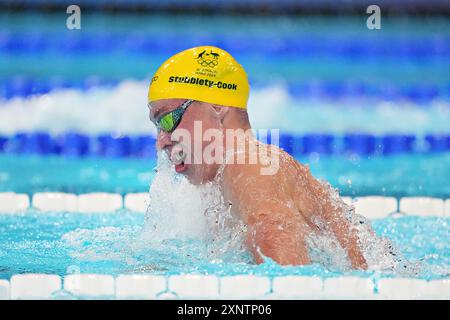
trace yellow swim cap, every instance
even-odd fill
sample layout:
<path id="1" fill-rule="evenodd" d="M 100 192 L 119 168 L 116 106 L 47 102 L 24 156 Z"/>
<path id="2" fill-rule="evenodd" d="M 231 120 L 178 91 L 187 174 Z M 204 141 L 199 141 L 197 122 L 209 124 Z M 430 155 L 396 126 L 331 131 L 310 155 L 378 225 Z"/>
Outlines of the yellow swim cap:
<path id="1" fill-rule="evenodd" d="M 183 51 L 173 56 L 161 65 L 153 77 L 149 88 L 148 99 L 149 102 L 162 99 L 168 99 L 179 98 L 196 100 L 216 104 L 234 107 L 246 108 L 249 94 L 249 85 L 246 74 L 242 66 L 227 52 L 219 48 L 211 46 L 200 46 Z"/>

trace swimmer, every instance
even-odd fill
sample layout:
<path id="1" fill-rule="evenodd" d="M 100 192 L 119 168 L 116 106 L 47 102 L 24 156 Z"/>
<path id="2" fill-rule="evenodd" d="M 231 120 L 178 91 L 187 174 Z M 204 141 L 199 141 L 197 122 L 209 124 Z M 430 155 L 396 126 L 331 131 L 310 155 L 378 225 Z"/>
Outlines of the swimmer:
<path id="1" fill-rule="evenodd" d="M 170 58 L 160 66 L 151 81 L 148 97 L 149 117 L 158 129 L 157 148 L 167 152 L 176 172 L 185 176 L 195 186 L 219 180 L 223 199 L 230 207 L 230 214 L 238 217 L 247 225 L 246 243 L 256 262 L 261 264 L 266 256 L 283 265 L 305 265 L 312 263 L 308 248 L 310 239 L 315 235 L 332 235 L 345 251 L 353 269 L 367 269 L 367 264 L 360 247 L 358 235 L 347 214 L 349 209 L 332 191 L 329 186 L 315 179 L 307 166 L 301 164 L 282 149 L 259 142 L 253 134 L 246 108 L 250 89 L 246 74 L 241 65 L 227 52 L 217 47 L 203 46 L 183 51 Z"/>

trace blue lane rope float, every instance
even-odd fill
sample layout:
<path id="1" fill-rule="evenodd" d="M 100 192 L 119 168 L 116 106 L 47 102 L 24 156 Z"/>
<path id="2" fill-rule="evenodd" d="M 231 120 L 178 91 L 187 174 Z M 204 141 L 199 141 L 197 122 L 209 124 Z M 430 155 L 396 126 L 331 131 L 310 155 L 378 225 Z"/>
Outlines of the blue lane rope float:
<path id="1" fill-rule="evenodd" d="M 408 153 L 414 151 L 414 142 L 416 141 L 416 137 L 412 135 L 387 135 L 382 138 L 381 148 L 384 155 L 396 154 L 403 153 Z"/>
<path id="2" fill-rule="evenodd" d="M 436 85 L 430 84 L 402 86 L 381 84 L 377 85 L 364 83 L 359 81 L 292 81 L 287 84 L 288 92 L 295 97 L 312 97 L 336 99 L 342 97 L 372 97 L 389 100 L 404 99 L 415 102 L 422 103 L 439 98 L 446 99 L 450 98 L 450 85 Z M 36 79 L 24 76 L 15 76 L 11 78 L 0 79 L 0 96 L 9 99 L 15 97 L 25 97 L 49 93 L 51 91 L 71 88 L 72 89 L 86 90 L 98 86 L 106 86 L 111 87 L 117 85 L 120 81 L 117 79 L 105 79 L 101 77 L 89 77 L 82 81 L 66 80 L 59 77 L 47 79 Z M 251 79 L 254 89 L 263 88 L 271 85 L 269 83 L 262 83 L 255 80 Z"/>
<path id="3" fill-rule="evenodd" d="M 346 134 L 343 138 L 343 152 L 347 154 L 371 155 L 375 154 L 377 148 L 376 137 L 372 135 L 368 134 Z"/>
<path id="4" fill-rule="evenodd" d="M 34 79 L 30 77 L 22 76 L 17 75 L 11 78 L 4 79 L 0 79 L 0 96 L 9 99 L 15 97 L 29 97 L 29 96 L 45 94 L 55 90 L 68 89 L 72 89 L 87 90 L 99 86 L 106 86 L 110 87 L 118 84 L 119 81 L 112 79 L 107 80 L 100 77 L 89 77 L 81 81 L 67 80 L 59 78 L 43 79 Z"/>
<path id="5" fill-rule="evenodd" d="M 427 143 L 428 150 L 431 152 L 443 152 L 450 150 L 450 135 L 425 135 L 425 140 Z"/>
<path id="6" fill-rule="evenodd" d="M 156 156 L 154 137 L 148 136 L 125 136 L 115 137 L 114 135 L 104 134 L 97 136 L 88 136 L 83 134 L 71 132 L 53 136 L 43 132 L 27 133 L 20 132 L 10 136 L 0 136 L 0 152 L 7 154 L 11 154 L 28 155 L 32 154 L 39 155 L 47 155 L 51 154 L 72 157 L 94 156 L 105 157 L 152 157 Z"/>
<path id="7" fill-rule="evenodd" d="M 96 136 L 91 136 L 75 132 L 69 132 L 57 135 L 51 135 L 45 132 L 35 132 L 29 133 L 19 132 L 10 136 L 0 135 L 0 153 L 5 154 L 32 155 L 57 155 L 69 157 L 83 157 L 88 156 L 118 158 L 134 157 L 139 158 L 156 158 L 155 137 L 147 135 L 134 136 L 107 134 L 103 134 Z M 378 136 L 363 133 L 359 134 L 351 133 L 342 135 L 322 134 L 315 134 L 295 135 L 283 133 L 279 138 L 280 147 L 292 155 L 297 156 L 312 154 L 327 156 L 341 155 L 376 156 L 387 156 L 401 154 L 450 152 L 450 134 L 438 135 L 428 135 L 421 137 L 412 135 L 390 134 Z M 266 141 L 271 142 L 270 136 Z"/>
<path id="8" fill-rule="evenodd" d="M 275 36 L 263 34 L 247 36 L 240 36 L 233 33 L 213 37 L 213 33 L 195 32 L 188 35 L 168 32 L 158 33 L 134 33 L 129 35 L 106 32 L 93 32 L 86 34 L 53 33 L 50 38 L 46 33 L 33 32 L 22 32 L 0 31 L 0 51 L 4 53 L 44 53 L 48 52 L 77 54 L 82 53 L 92 53 L 99 54 L 107 52 L 108 54 L 121 52 L 137 54 L 166 54 L 207 43 L 218 46 L 236 54 L 280 55 L 284 54 L 307 57 L 323 54 L 344 57 L 352 59 L 362 57 L 395 57 L 401 60 L 408 58 L 422 59 L 427 58 L 448 58 L 450 54 L 450 44 L 444 36 L 437 36 L 433 38 L 379 38 L 363 39 L 355 37 L 346 37 L 344 42 L 340 35 L 325 36 L 321 39 L 314 39 L 296 35 Z"/>

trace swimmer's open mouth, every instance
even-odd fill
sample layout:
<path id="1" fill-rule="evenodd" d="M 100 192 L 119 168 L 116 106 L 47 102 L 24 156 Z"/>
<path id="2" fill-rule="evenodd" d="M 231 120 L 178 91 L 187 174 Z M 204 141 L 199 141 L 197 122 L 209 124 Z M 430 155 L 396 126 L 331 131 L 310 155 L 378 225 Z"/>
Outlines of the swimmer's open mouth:
<path id="1" fill-rule="evenodd" d="M 182 172 L 186 169 L 186 164 L 185 166 L 184 160 L 182 163 L 178 164 L 175 165 L 175 170 L 177 173 L 181 173 Z"/>
<path id="2" fill-rule="evenodd" d="M 187 155 L 186 154 L 183 150 L 182 151 L 181 149 L 176 152 L 172 152 L 171 158 L 172 162 L 175 166 L 175 170 L 178 174 L 179 173 L 183 172 L 186 168 L 185 160 Z"/>

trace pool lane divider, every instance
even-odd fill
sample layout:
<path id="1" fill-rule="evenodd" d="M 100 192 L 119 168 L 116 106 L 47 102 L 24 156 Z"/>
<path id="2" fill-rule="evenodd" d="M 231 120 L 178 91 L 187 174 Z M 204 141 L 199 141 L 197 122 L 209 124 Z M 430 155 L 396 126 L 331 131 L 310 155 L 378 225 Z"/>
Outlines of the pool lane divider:
<path id="1" fill-rule="evenodd" d="M 450 88 L 449 84 L 432 84 L 400 85 L 396 84 L 384 85 L 379 85 L 349 80 L 340 81 L 336 80 L 332 81 L 328 80 L 314 81 L 301 81 L 291 80 L 286 85 L 287 90 L 291 96 L 304 99 L 304 97 L 326 99 L 333 99 L 350 97 L 355 98 L 371 98 L 387 100 L 406 100 L 421 104 L 425 104 L 436 99 L 448 100 L 450 96 Z M 112 88 L 119 84 L 122 79 L 112 79 L 100 77 L 88 77 L 83 80 L 71 80 L 61 79 L 60 77 L 45 79 L 34 78 L 18 75 L 7 78 L 0 79 L 0 96 L 6 99 L 10 99 L 19 97 L 24 98 L 39 95 L 47 94 L 55 90 L 63 90 L 72 89 L 84 91 L 89 90 L 95 87 Z M 277 86 L 277 83 L 268 83 L 257 78 L 250 80 L 253 89 L 260 90 L 272 86 Z"/>
<path id="2" fill-rule="evenodd" d="M 324 34 L 321 38 L 299 35 L 294 32 L 284 35 L 261 32 L 257 34 L 238 36 L 234 33 L 230 34 L 223 34 L 213 40 L 215 45 L 235 54 L 246 55 L 258 54 L 258 56 L 268 59 L 311 57 L 325 54 L 329 56 L 346 58 L 389 57 L 396 59 L 402 64 L 406 58 L 415 59 L 431 59 L 438 60 L 447 58 L 450 54 L 450 46 L 444 32 L 433 37 L 409 37 L 404 35 L 400 37 L 381 37 L 377 38 L 369 37 L 364 38 L 351 36 L 342 37 L 340 33 Z M 110 55 L 116 53 L 135 56 L 138 54 L 163 56 L 192 47 L 204 45 L 205 37 L 204 32 L 190 32 L 188 37 L 185 33 L 159 32 L 155 33 L 145 32 L 122 33 L 106 32 L 91 32 L 67 35 L 67 32 L 54 33 L 50 36 L 44 32 L 39 32 L 36 28 L 27 32 L 14 32 L 7 30 L 0 30 L 0 51 L 6 54 L 21 54 L 25 53 L 34 55 L 57 54 L 92 54 L 98 56 Z M 275 41 L 276 45 L 267 45 Z M 208 35 L 213 37 L 212 33 Z"/>
<path id="3" fill-rule="evenodd" d="M 112 213 L 124 209 L 134 212 L 141 213 L 145 213 L 150 203 L 149 193 L 130 193 L 123 196 L 120 194 L 100 192 L 96 193 L 78 194 L 80 195 L 58 192 L 41 192 L 33 194 L 31 198 L 26 194 L 21 194 L 10 192 L 0 193 L 0 214 L 15 214 L 27 211 L 32 208 L 44 212 L 60 211 L 64 212 L 83 213 Z M 387 196 L 366 196 L 353 198 L 347 197 L 341 197 L 345 202 L 354 206 L 357 213 L 362 215 L 369 219 L 376 219 L 399 215 L 427 216 L 440 217 L 450 217 L 450 199 L 444 199 L 428 197 L 403 197 L 399 199 Z"/>
<path id="4" fill-rule="evenodd" d="M 123 299 L 450 299 L 450 278 L 429 281 L 415 278 L 386 278 L 346 276 L 330 278 L 323 278 L 315 276 L 291 276 L 270 277 L 251 275 L 239 275 L 218 277 L 214 275 L 184 274 L 168 276 L 145 274 L 128 274 L 115 277 L 103 274 L 69 274 L 63 277 L 46 274 L 15 274 L 8 280 L 0 280 L 0 299 L 54 299 L 71 297 Z M 43 212 L 50 211 L 84 212 L 88 213 L 115 212 L 124 208 L 136 212 L 145 212 L 149 203 L 149 193 L 134 193 L 125 195 L 105 193 L 75 194 L 44 192 L 35 194 L 30 199 L 27 194 L 0 193 L 0 213 L 13 214 L 21 213 L 32 207 Z M 426 197 L 405 197 L 398 200 L 393 197 L 369 196 L 356 198 L 343 197 L 343 200 L 354 205 L 357 212 L 371 219 L 382 218 L 401 213 L 422 216 L 443 216 L 450 217 L 450 199 L 446 200 Z"/>
<path id="5" fill-rule="evenodd" d="M 0 135 L 0 154 L 25 155 L 55 155 L 71 157 L 88 157 L 86 156 L 113 158 L 156 158 L 156 138 L 151 135 L 119 135 L 112 133 L 96 135 L 87 135 L 75 132 L 69 132 L 53 135 L 46 132 L 19 132 L 12 135 Z M 279 145 L 287 152 L 295 156 L 299 156 L 315 154 L 327 156 L 337 155 L 342 156 L 371 156 L 376 157 L 400 154 L 419 153 L 431 153 L 450 152 L 450 134 L 429 134 L 422 136 L 418 136 L 411 134 L 386 134 L 378 136 L 365 133 L 349 133 L 337 135 L 331 134 L 309 134 L 295 135 L 281 131 L 279 137 Z M 270 133 L 266 141 L 272 142 Z"/>
<path id="6" fill-rule="evenodd" d="M 74 132 L 70 132 L 58 135 L 51 135 L 45 132 L 26 133 L 22 132 L 10 136 L 0 135 L 0 153 L 7 154 L 30 155 L 58 155 L 70 157 L 79 157 L 92 156 L 117 158 L 130 157 L 149 158 L 156 157 L 155 137 L 148 135 L 124 136 L 118 136 L 114 134 L 102 134 L 94 136 L 90 136 Z"/>
<path id="7" fill-rule="evenodd" d="M 324 278 L 313 276 L 304 276 L 292 275 L 271 277 L 245 274 L 219 277 L 214 275 L 184 274 L 167 276 L 147 274 L 123 274 L 116 277 L 104 274 L 68 274 L 63 277 L 49 274 L 17 274 L 12 276 L 10 280 L 0 280 L 0 299 L 58 299 L 72 297 L 99 299 L 249 299 L 441 299 L 450 299 L 450 279 L 437 279 L 429 281 L 415 278 L 388 278 L 347 276 Z"/>

